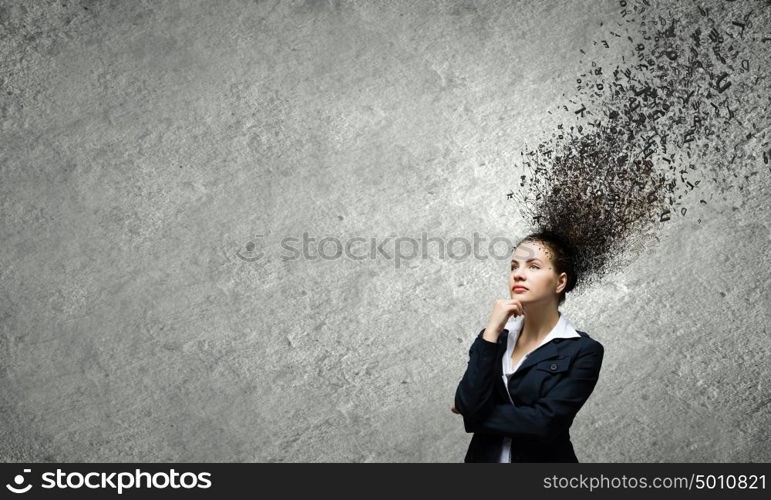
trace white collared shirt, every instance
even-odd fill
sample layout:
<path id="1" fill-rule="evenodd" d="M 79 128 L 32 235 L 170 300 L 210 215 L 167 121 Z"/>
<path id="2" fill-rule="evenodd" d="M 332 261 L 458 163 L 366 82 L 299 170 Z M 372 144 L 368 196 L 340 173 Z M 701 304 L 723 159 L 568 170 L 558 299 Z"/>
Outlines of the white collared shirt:
<path id="1" fill-rule="evenodd" d="M 513 400 L 508 392 L 508 382 L 510 377 L 519 367 L 526 358 L 534 351 L 545 344 L 556 338 L 566 338 L 581 337 L 575 329 L 569 319 L 559 312 L 559 319 L 556 325 L 547 335 L 538 346 L 520 359 L 516 366 L 513 366 L 511 357 L 518 337 L 521 331 L 524 320 L 522 316 L 516 317 L 512 316 L 504 327 L 509 330 L 507 342 L 507 348 L 502 360 L 503 381 L 510 401 L 514 406 Z M 508 464 L 511 460 L 511 438 L 504 437 L 499 462 Z"/>

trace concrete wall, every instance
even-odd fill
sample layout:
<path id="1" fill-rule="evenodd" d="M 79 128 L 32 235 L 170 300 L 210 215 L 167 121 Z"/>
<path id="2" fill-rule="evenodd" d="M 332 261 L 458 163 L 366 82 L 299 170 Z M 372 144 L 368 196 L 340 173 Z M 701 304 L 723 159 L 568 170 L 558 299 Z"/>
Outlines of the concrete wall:
<path id="1" fill-rule="evenodd" d="M 302 238 L 335 239 L 367 255 L 372 238 L 391 256 L 395 238 L 483 238 L 525 236 L 526 226 L 506 196 L 521 175 L 514 165 L 524 147 L 552 133 L 558 118 L 544 112 L 567 100 L 584 65 L 578 49 L 590 50 L 621 17 L 618 1 L 446 2 L 248 2 L 244 1 L 106 2 L 0 2 L 0 192 L 0 458 L 5 461 L 462 462 L 470 436 L 449 409 L 474 336 L 483 328 L 495 299 L 506 296 L 507 260 L 442 257 L 434 242 L 425 258 L 335 258 L 334 239 L 321 248 L 328 258 L 295 257 Z M 594 286 L 569 294 L 562 312 L 606 347 L 601 380 L 570 431 L 580 461 L 767 461 L 771 459 L 768 344 L 769 235 L 768 166 L 758 159 L 759 172 L 742 192 L 717 193 L 696 217 L 673 219 L 641 255 Z M 613 47 L 602 55 L 611 63 L 623 52 Z M 763 2 L 749 2 L 747 9 L 763 16 Z"/>

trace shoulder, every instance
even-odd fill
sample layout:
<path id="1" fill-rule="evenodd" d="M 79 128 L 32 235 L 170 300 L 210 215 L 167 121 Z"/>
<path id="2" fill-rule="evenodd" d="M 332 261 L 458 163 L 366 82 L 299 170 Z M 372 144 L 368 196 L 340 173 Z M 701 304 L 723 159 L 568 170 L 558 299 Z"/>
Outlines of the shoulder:
<path id="1" fill-rule="evenodd" d="M 575 330 L 580 336 L 579 342 L 580 344 L 580 351 L 587 353 L 595 353 L 604 354 L 604 346 L 598 341 L 592 338 L 585 331 Z"/>

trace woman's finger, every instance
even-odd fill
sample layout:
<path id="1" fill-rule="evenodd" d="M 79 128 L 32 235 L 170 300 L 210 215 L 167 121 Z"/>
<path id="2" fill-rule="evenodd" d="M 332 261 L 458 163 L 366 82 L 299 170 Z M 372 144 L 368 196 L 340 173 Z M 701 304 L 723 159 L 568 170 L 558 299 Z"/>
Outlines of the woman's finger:
<path id="1" fill-rule="evenodd" d="M 510 306 L 513 313 L 518 316 L 523 314 L 524 310 L 522 304 L 518 301 L 513 301 L 513 302 Z"/>
<path id="2" fill-rule="evenodd" d="M 516 311 L 518 315 L 524 315 L 524 307 L 522 303 L 517 299 L 511 299 L 510 302 L 512 305 L 516 306 Z"/>

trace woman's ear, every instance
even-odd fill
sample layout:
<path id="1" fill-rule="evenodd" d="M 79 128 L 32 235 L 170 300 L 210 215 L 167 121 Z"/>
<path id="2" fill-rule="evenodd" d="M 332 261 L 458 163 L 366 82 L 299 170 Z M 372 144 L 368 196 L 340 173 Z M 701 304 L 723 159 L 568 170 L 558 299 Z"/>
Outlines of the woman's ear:
<path id="1" fill-rule="evenodd" d="M 567 274 L 564 272 L 558 276 L 557 288 L 554 292 L 558 294 L 562 292 L 567 285 Z"/>

